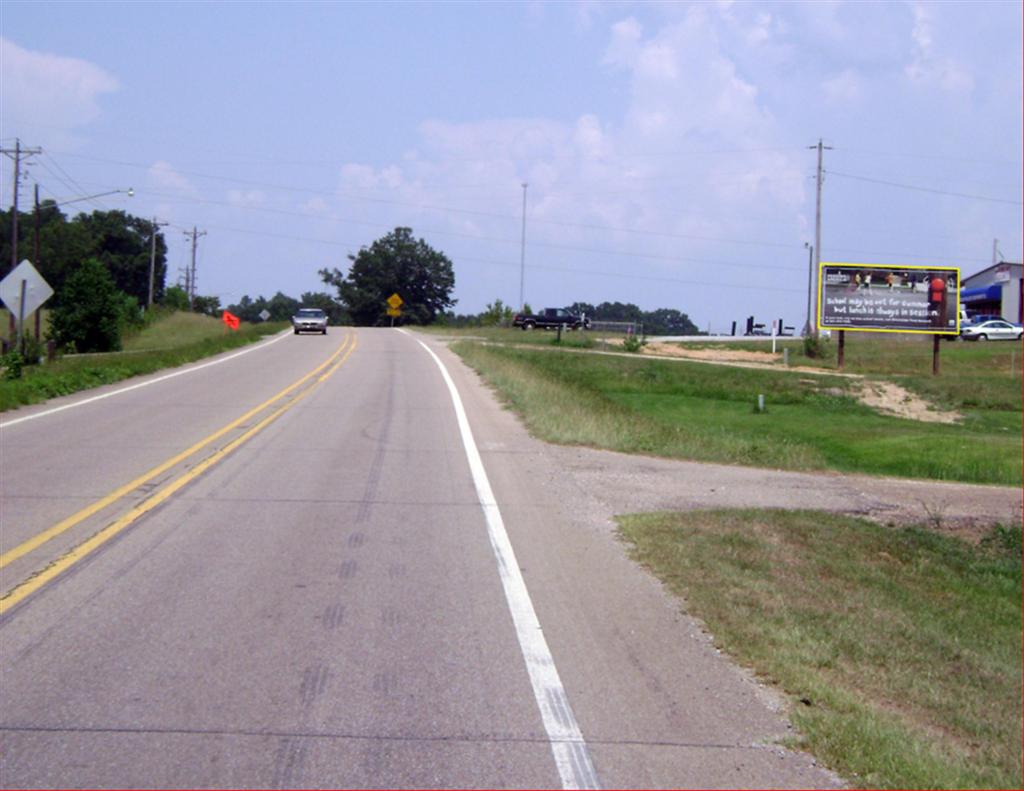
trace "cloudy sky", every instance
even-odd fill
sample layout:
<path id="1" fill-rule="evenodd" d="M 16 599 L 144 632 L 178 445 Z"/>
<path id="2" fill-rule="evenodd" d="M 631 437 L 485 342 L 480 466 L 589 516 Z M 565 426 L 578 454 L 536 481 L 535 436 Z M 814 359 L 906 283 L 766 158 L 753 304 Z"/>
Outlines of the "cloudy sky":
<path id="1" fill-rule="evenodd" d="M 996 238 L 1001 259 L 1022 260 L 1022 7 L 1019 2 L 377 3 L 4 2 L 0 6 L 0 139 L 40 148 L 22 184 L 23 206 L 38 182 L 42 196 L 61 201 L 131 186 L 137 194 L 80 202 L 71 209 L 118 208 L 166 222 L 172 280 L 190 257 L 184 230 L 199 227 L 199 291 L 231 303 L 241 296 L 325 290 L 316 270 L 348 266 L 347 256 L 397 226 L 407 226 L 454 261 L 459 312 L 477 312 L 494 299 L 519 302 L 523 195 L 526 188 L 525 298 L 535 307 L 615 300 L 682 310 L 704 329 L 721 330 L 750 314 L 801 326 L 807 309 L 807 244 L 814 237 L 816 142 L 825 142 L 822 261 L 961 266 L 964 277 L 990 264 Z M 10 206 L 12 163 L 3 156 L 0 203 Z"/>

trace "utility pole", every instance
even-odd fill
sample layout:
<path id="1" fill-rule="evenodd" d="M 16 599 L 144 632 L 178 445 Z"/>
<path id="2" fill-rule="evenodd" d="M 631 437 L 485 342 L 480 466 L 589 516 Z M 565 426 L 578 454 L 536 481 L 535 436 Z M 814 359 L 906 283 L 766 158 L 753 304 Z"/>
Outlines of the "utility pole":
<path id="1" fill-rule="evenodd" d="M 189 299 L 189 306 L 190 310 L 194 310 L 194 301 L 196 293 L 196 259 L 197 241 L 200 236 L 207 235 L 205 231 L 199 232 L 194 225 L 192 232 L 185 231 L 184 234 L 191 237 L 191 265 L 190 269 L 186 270 L 186 289 Z"/>
<path id="2" fill-rule="evenodd" d="M 998 239 L 993 238 L 992 259 L 992 265 L 995 266 L 998 262 Z"/>
<path id="3" fill-rule="evenodd" d="M 154 301 L 155 258 L 156 254 L 156 242 L 157 230 L 159 227 L 169 225 L 166 222 L 162 223 L 158 222 L 155 215 L 152 220 L 151 233 L 151 248 L 147 310 L 152 308 Z"/>
<path id="4" fill-rule="evenodd" d="M 193 225 L 193 230 L 184 232 L 185 236 L 190 237 L 193 242 L 193 261 L 190 268 L 185 268 L 185 291 L 188 295 L 188 310 L 193 309 L 193 303 L 196 299 L 196 245 L 200 237 L 206 237 L 206 231 L 197 231 L 195 225 Z"/>
<path id="5" fill-rule="evenodd" d="M 523 195 L 522 220 L 521 253 L 521 270 L 519 302 L 520 302 L 520 312 L 525 312 L 525 307 L 524 285 L 525 279 L 525 247 L 526 225 L 526 209 L 527 191 L 528 183 L 522 183 Z"/>
<path id="6" fill-rule="evenodd" d="M 21 162 L 23 158 L 42 153 L 42 148 L 21 148 L 20 139 L 16 139 L 14 149 L 0 149 L 0 152 L 12 158 L 14 162 L 12 225 L 12 241 L 11 270 L 18 265 L 18 200 Z"/>
<path id="7" fill-rule="evenodd" d="M 820 272 L 821 252 L 821 210 L 823 175 L 823 150 L 832 150 L 831 146 L 824 146 L 821 137 L 816 145 L 807 148 L 817 149 L 816 196 L 815 242 L 813 250 L 815 264 L 812 282 Z M 817 335 L 816 322 L 812 334 Z"/>

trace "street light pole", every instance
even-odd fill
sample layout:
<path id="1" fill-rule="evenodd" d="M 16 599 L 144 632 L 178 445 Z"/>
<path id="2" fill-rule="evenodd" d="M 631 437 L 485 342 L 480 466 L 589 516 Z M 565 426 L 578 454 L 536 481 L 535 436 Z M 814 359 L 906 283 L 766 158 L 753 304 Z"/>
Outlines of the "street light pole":
<path id="1" fill-rule="evenodd" d="M 64 201 L 53 203 L 52 207 L 57 207 L 79 202 L 108 196 L 116 194 L 125 194 L 129 197 L 133 197 L 134 193 L 134 189 L 130 187 L 126 189 L 117 189 L 94 195 L 85 196 Z"/>

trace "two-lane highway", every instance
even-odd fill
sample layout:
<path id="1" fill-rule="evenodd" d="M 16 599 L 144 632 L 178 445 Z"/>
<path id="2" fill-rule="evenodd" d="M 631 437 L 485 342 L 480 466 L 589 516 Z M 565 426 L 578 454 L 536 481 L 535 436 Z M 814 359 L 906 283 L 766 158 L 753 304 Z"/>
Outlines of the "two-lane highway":
<path id="1" fill-rule="evenodd" d="M 446 350 L 400 331 L 335 328 L 326 336 L 286 336 L 233 357 L 98 399 L 87 396 L 11 415 L 0 424 L 2 488 L 0 658 L 0 785 L 10 786 L 259 787 L 579 787 L 591 785 L 823 785 L 828 777 L 808 770 L 809 762 L 756 742 L 749 729 L 770 738 L 765 711 L 701 664 L 713 659 L 703 646 L 694 665 L 674 647 L 673 612 L 614 546 L 592 536 L 538 535 L 534 511 L 550 496 L 494 437 L 507 416 Z"/>

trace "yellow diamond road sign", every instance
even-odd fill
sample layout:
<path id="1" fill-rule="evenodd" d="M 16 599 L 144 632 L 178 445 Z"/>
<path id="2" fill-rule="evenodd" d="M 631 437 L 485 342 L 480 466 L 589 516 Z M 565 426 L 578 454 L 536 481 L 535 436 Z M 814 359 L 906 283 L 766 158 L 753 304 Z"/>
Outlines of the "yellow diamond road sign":
<path id="1" fill-rule="evenodd" d="M 400 296 L 396 292 L 387 299 L 387 304 L 393 309 L 397 310 L 404 302 Z"/>

